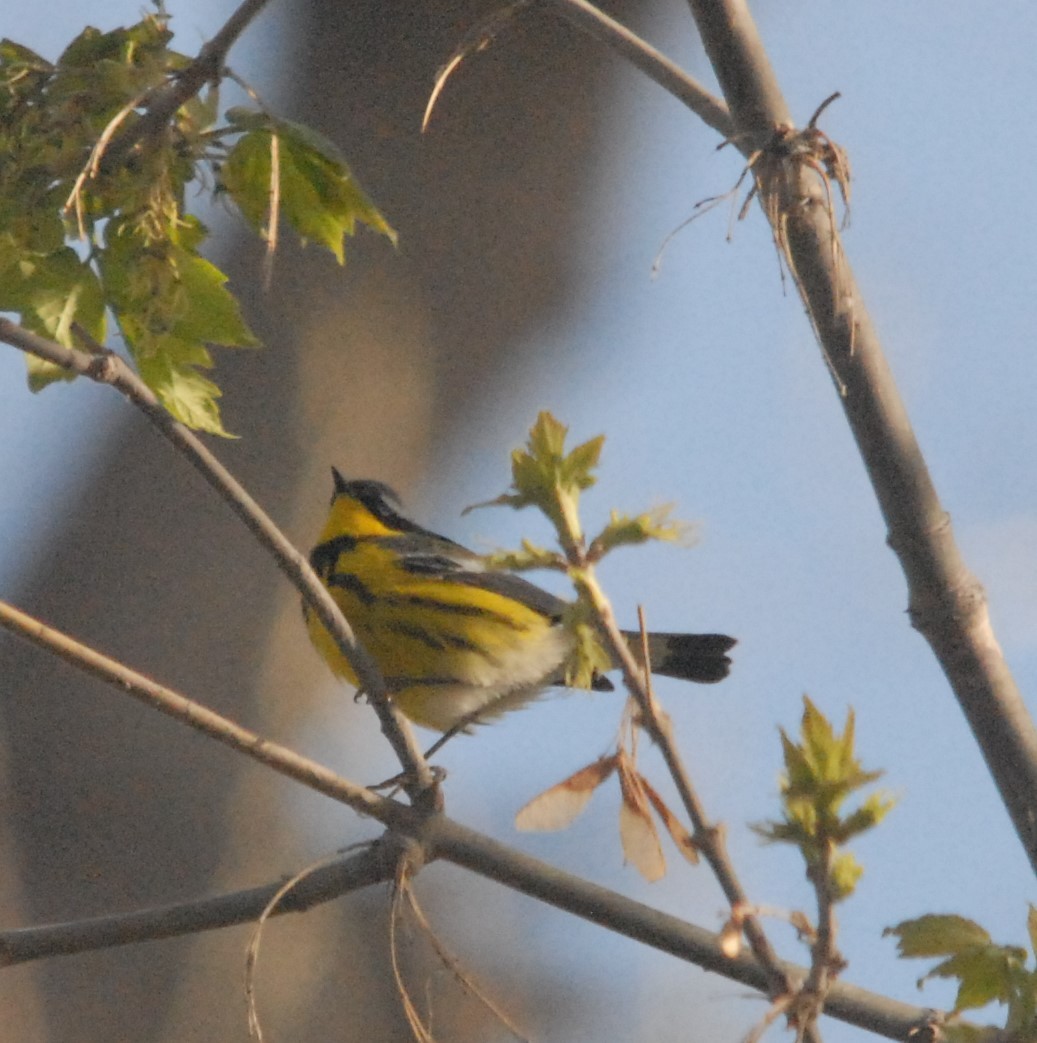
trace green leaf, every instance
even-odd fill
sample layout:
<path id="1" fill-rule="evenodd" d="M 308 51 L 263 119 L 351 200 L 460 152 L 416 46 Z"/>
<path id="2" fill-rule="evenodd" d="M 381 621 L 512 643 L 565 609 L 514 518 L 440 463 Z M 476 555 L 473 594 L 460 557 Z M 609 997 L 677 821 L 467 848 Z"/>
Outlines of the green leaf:
<path id="1" fill-rule="evenodd" d="M 868 796 L 860 807 L 845 818 L 839 826 L 837 839 L 840 843 L 844 843 L 861 833 L 868 831 L 882 821 L 896 803 L 895 799 L 887 794 L 879 793 Z"/>
<path id="2" fill-rule="evenodd" d="M 220 95 L 218 86 L 210 84 L 202 94 L 196 95 L 187 101 L 182 107 L 179 114 L 179 124 L 184 133 L 192 139 L 212 129 L 218 120 Z"/>
<path id="3" fill-rule="evenodd" d="M 236 142 L 220 171 L 222 187 L 227 190 L 247 221 L 258 230 L 264 230 L 269 222 L 271 198 L 271 135 L 265 131 L 258 131 L 243 136 Z"/>
<path id="4" fill-rule="evenodd" d="M 931 978 L 958 979 L 959 985 L 954 1006 L 955 1012 L 983 1007 L 994 1001 L 1005 1003 L 1011 999 L 1014 974 L 1019 964 L 1018 958 L 1007 948 L 991 945 L 965 949 L 934 967 L 920 980 L 919 985 Z"/>
<path id="5" fill-rule="evenodd" d="M 560 461 L 563 457 L 565 439 L 569 428 L 560 422 L 549 411 L 541 411 L 530 431 L 528 439 L 528 455 L 541 462 Z"/>
<path id="6" fill-rule="evenodd" d="M 187 250 L 174 248 L 170 252 L 169 261 L 175 267 L 179 289 L 179 313 L 172 326 L 172 332 L 186 340 L 206 341 L 228 347 L 248 347 L 257 345 L 257 340 L 242 318 L 238 301 L 225 287 L 228 277 L 212 263 Z"/>
<path id="7" fill-rule="evenodd" d="M 897 950 L 900 957 L 927 957 L 951 955 L 972 947 L 989 945 L 991 941 L 989 934 L 975 921 L 953 914 L 929 914 L 913 919 L 904 921 L 883 930 L 883 937 L 893 935 L 898 939 Z"/>
<path id="8" fill-rule="evenodd" d="M 76 378 L 77 374 L 58 365 L 30 354 L 25 355 L 27 378 L 29 390 L 35 393 L 52 384 L 60 381 L 70 382 Z"/>
<path id="9" fill-rule="evenodd" d="M 103 60 L 117 58 L 121 45 L 114 33 L 104 33 L 92 26 L 88 26 L 65 48 L 58 61 L 58 67 L 90 67 Z"/>
<path id="10" fill-rule="evenodd" d="M 552 522 L 565 542 L 580 539 L 577 503 L 580 491 L 593 485 L 596 479 L 593 473 L 604 442 L 604 436 L 599 436 L 580 445 L 567 455 L 564 445 L 567 428 L 546 411 L 542 411 L 530 431 L 526 446 L 512 452 L 512 490 L 489 503 L 496 505 L 505 505 L 518 509 L 536 505 Z"/>
<path id="11" fill-rule="evenodd" d="M 27 47 L 5 37 L 0 40 L 0 69 L 4 70 L 5 75 L 4 79 L 8 84 L 11 79 L 20 79 L 25 71 L 49 72 L 53 70 L 53 66 L 38 54 Z"/>
<path id="12" fill-rule="evenodd" d="M 22 182 L 16 182 L 10 188 L 11 196 L 0 201 L 0 272 L 5 274 L 14 266 L 33 268 L 42 259 L 60 250 L 66 244 L 65 226 L 53 191 L 40 196 L 24 192 Z M 0 288 L 2 294 L 5 288 Z"/>
<path id="13" fill-rule="evenodd" d="M 167 352 L 140 359 L 139 366 L 141 376 L 157 395 L 165 408 L 179 421 L 192 429 L 204 431 L 224 437 L 233 437 L 223 427 L 216 401 L 221 395 L 219 388 L 191 366 L 175 364 Z"/>
<path id="14" fill-rule="evenodd" d="M 802 747 L 810 772 L 811 784 L 836 781 L 845 776 L 846 745 L 835 733 L 830 723 L 808 697 L 804 696 L 805 706 L 801 725 Z M 851 749 L 854 724 L 852 710 L 849 710 L 844 735 L 850 737 Z"/>
<path id="15" fill-rule="evenodd" d="M 780 783 L 782 802 L 782 821 L 761 823 L 753 828 L 765 841 L 795 844 L 800 850 L 814 884 L 837 901 L 847 898 L 854 890 L 863 872 L 855 857 L 840 847 L 848 841 L 877 824 L 893 806 L 892 798 L 883 793 L 869 795 L 858 808 L 843 816 L 840 809 L 851 793 L 878 778 L 881 773 L 863 771 L 854 749 L 855 732 L 853 710 L 848 711 L 846 724 L 841 736 L 809 698 L 804 697 L 804 709 L 798 743 L 780 728 L 785 772 Z"/>
<path id="16" fill-rule="evenodd" d="M 1037 1038 L 1037 972 L 1020 969 L 1014 976 L 1014 981 L 1005 1028 L 1007 1032 L 1014 1033 L 1017 1038 L 1026 1039 Z"/>
<path id="17" fill-rule="evenodd" d="M 29 122 L 35 122 L 39 119 L 36 112 L 30 118 L 24 106 L 38 101 L 40 93 L 53 72 L 53 66 L 34 51 L 9 39 L 5 38 L 0 41 L 0 115 L 5 117 L 0 123 L 0 139 L 8 139 L 5 144 L 19 140 L 20 132 Z"/>
<path id="18" fill-rule="evenodd" d="M 66 48 L 58 60 L 58 67 L 92 69 L 102 62 L 106 61 L 128 65 L 138 63 L 148 56 L 163 49 L 174 35 L 161 15 L 146 15 L 141 21 L 128 28 L 120 28 L 104 33 L 93 27 L 87 26 Z"/>
<path id="19" fill-rule="evenodd" d="M 881 777 L 881 772 L 864 772 L 854 754 L 854 717 L 852 709 L 848 711 L 846 725 L 841 736 L 837 735 L 827 719 L 808 698 L 804 697 L 805 708 L 802 720 L 800 744 L 791 743 L 783 733 L 787 776 L 786 792 L 793 797 L 809 797 L 815 801 L 822 820 L 834 824 L 841 804 L 851 792 Z"/>
<path id="20" fill-rule="evenodd" d="M 256 342 L 242 319 L 235 298 L 225 289 L 226 275 L 188 247 L 199 239 L 204 230 L 198 223 L 188 221 L 178 224 L 175 238 L 187 247 L 169 239 L 163 243 L 151 241 L 125 225 L 108 229 L 107 247 L 100 256 L 102 273 L 123 335 L 144 380 L 174 417 L 191 427 L 227 437 L 219 417 L 217 385 L 197 371 L 213 364 L 207 345 L 215 343 L 230 347 L 250 346 Z"/>
<path id="21" fill-rule="evenodd" d="M 341 151 L 333 141 L 307 125 L 296 122 L 264 112 L 237 107 L 232 107 L 226 114 L 229 124 L 243 131 L 265 131 L 291 141 L 311 152 L 321 156 L 338 167 L 348 169 L 348 165 Z"/>
<path id="22" fill-rule="evenodd" d="M 80 324 L 97 342 L 105 339 L 104 298 L 100 283 L 92 269 L 80 260 L 72 249 L 64 247 L 49 255 L 25 262 L 17 268 L 20 280 L 12 272 L 4 287 L 8 295 L 4 303 L 4 309 L 18 311 L 22 325 L 67 347 L 75 346 L 76 342 L 72 330 L 73 324 Z M 68 381 L 75 378 L 75 374 L 58 366 L 26 354 L 29 389 L 35 393 L 55 381 Z"/>
<path id="23" fill-rule="evenodd" d="M 750 828 L 764 841 L 770 843 L 790 843 L 799 846 L 810 841 L 810 833 L 801 828 L 798 823 L 792 820 L 780 822 L 771 822 L 751 823 Z"/>
<path id="24" fill-rule="evenodd" d="M 255 114 L 249 121 L 239 115 L 238 125 L 252 125 L 256 127 L 243 135 L 233 147 L 222 169 L 222 183 L 248 221 L 260 231 L 267 229 L 271 221 L 272 183 L 275 138 L 277 143 L 279 213 L 296 231 L 303 241 L 312 239 L 325 246 L 340 263 L 344 263 L 344 237 L 353 235 L 358 220 L 396 243 L 396 233 L 366 195 L 332 144 L 311 130 L 289 121 Z"/>
<path id="25" fill-rule="evenodd" d="M 1035 1027 L 1037 1004 L 1037 975 L 1026 968 L 1027 951 L 1021 947 L 994 945 L 987 931 L 974 921 L 954 914 L 942 915 L 930 914 L 889 927 L 882 933 L 898 937 L 898 954 L 907 957 L 947 957 L 930 969 L 918 982 L 919 989 L 931 978 L 956 979 L 959 984 L 953 1013 L 979 1008 L 995 1001 L 1008 1005 L 1007 1028 L 1014 1038 L 1030 1038 Z"/>
<path id="26" fill-rule="evenodd" d="M 587 441 L 576 447 L 564 458 L 562 470 L 563 474 L 563 480 L 581 489 L 586 489 L 595 483 L 596 478 L 592 472 L 597 468 L 605 438 L 601 435 Z"/>
<path id="27" fill-rule="evenodd" d="M 785 767 L 785 778 L 782 783 L 782 791 L 786 794 L 793 794 L 810 791 L 815 781 L 815 772 L 804 748 L 793 741 L 783 729 L 779 729 L 783 752 L 783 756 Z"/>
<path id="28" fill-rule="evenodd" d="M 521 551 L 517 552 L 502 551 L 483 556 L 488 568 L 492 570 L 527 571 L 538 569 L 546 569 L 565 570 L 565 560 L 558 552 L 537 546 L 523 538 Z"/>
<path id="29" fill-rule="evenodd" d="M 638 545 L 652 540 L 678 542 L 689 542 L 693 529 L 687 523 L 670 519 L 671 505 L 666 505 L 633 517 L 615 510 L 611 512 L 609 523 L 591 543 L 589 557 L 595 561 L 616 547 Z"/>
<path id="30" fill-rule="evenodd" d="M 172 49 L 168 19 L 160 7 L 134 24 L 106 32 L 89 26 L 66 46 L 55 64 L 11 40 L 0 41 L 0 310 L 16 312 L 25 326 L 70 346 L 76 322 L 102 342 L 106 309 L 112 310 L 134 362 L 175 416 L 195 427 L 224 434 L 219 418 L 216 385 L 201 371 L 212 365 L 209 344 L 237 347 L 256 344 L 222 273 L 198 253 L 208 231 L 183 211 L 187 186 L 194 180 L 207 189 L 225 152 L 226 130 L 215 130 L 219 101 L 218 84 L 182 104 L 165 128 L 129 158 L 95 155 L 100 138 L 134 126 L 147 92 L 184 69 L 191 60 Z M 263 220 L 270 186 L 270 141 L 276 135 L 281 161 L 281 211 L 303 236 L 324 243 L 341 261 L 343 237 L 362 221 L 395 241 L 395 233 L 363 192 L 333 144 L 301 125 L 260 115 L 246 119 L 232 118 L 232 134 L 243 137 L 240 156 L 229 158 L 230 182 L 241 159 L 243 206 Z M 67 374 L 59 368 L 30 359 L 30 382 L 34 390 Z M 66 244 L 72 237 L 85 243 L 73 251 Z M 79 257 L 89 249 L 89 264 Z"/>
<path id="31" fill-rule="evenodd" d="M 65 346 L 73 346 L 72 323 L 80 323 L 97 341 L 104 338 L 104 297 L 100 282 L 91 268 L 80 260 L 71 248 L 62 248 L 39 263 L 34 273 L 25 283 L 25 308 L 30 313 L 23 316 L 23 322 L 32 329 L 45 334 Z"/>
<path id="32" fill-rule="evenodd" d="M 583 544 L 577 507 L 580 491 L 595 482 L 592 470 L 599 457 L 604 438 L 600 436 L 580 445 L 569 454 L 565 454 L 564 445 L 567 428 L 546 411 L 542 411 L 530 431 L 525 447 L 512 451 L 512 490 L 492 500 L 474 505 L 466 510 L 487 506 L 508 506 L 516 509 L 534 505 L 552 522 L 568 555 Z"/>

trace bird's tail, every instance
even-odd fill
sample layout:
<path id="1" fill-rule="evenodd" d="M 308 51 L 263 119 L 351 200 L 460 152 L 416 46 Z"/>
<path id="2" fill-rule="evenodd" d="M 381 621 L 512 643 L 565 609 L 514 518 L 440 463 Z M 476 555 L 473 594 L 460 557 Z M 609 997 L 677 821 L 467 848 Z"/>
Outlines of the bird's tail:
<path id="1" fill-rule="evenodd" d="M 652 673 L 702 683 L 715 683 L 727 677 L 732 662 L 726 653 L 736 644 L 736 639 L 720 634 L 686 634 L 653 632 L 648 634 L 648 648 Z M 641 660 L 641 634 L 636 632 L 624 631 L 624 635 L 636 657 Z"/>

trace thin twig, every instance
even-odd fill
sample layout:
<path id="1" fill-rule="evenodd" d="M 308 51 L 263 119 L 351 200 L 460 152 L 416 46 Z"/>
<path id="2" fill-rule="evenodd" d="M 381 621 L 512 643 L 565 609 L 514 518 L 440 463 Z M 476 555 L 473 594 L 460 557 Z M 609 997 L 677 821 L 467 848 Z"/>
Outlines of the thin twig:
<path id="1" fill-rule="evenodd" d="M 586 561 L 573 561 L 579 568 L 578 584 L 589 598 L 597 614 L 610 654 L 619 665 L 628 689 L 638 705 L 642 725 L 659 749 L 694 829 L 694 843 L 710 866 L 731 906 L 749 906 L 749 901 L 726 850 L 722 828 L 710 821 L 691 781 L 673 737 L 669 720 L 644 685 L 642 670 L 620 630 L 609 602 L 598 584 L 592 568 Z M 773 1000 L 795 992 L 795 984 L 788 976 L 757 918 L 750 915 L 743 920 L 743 929 L 753 954 L 766 974 L 768 995 Z"/>
<path id="2" fill-rule="evenodd" d="M 677 65 L 630 30 L 585 0 L 552 0 L 556 12 L 586 33 L 613 49 L 683 103 L 725 139 L 734 135 L 736 127 L 725 102 L 711 93 Z"/>
<path id="3" fill-rule="evenodd" d="M 282 883 L 269 898 L 257 919 L 246 952 L 245 979 L 245 992 L 249 1033 L 259 1043 L 263 1043 L 262 1025 L 258 1010 L 257 993 L 257 972 L 265 925 L 269 919 L 287 910 L 287 898 L 294 892 L 327 868 L 340 865 L 340 856 L 326 856 L 304 867 Z M 370 848 L 371 845 L 354 845 Z"/>
<path id="4" fill-rule="evenodd" d="M 825 997 L 837 975 L 847 966 L 836 946 L 835 898 L 832 879 L 834 844 L 825 844 L 821 852 L 819 862 L 809 868 L 807 874 L 815 889 L 818 911 L 818 915 L 815 936 L 811 949 L 811 961 L 810 972 L 801 989 L 795 1009 L 797 1023 L 802 1026 L 811 1025 L 822 1011 Z"/>
<path id="5" fill-rule="evenodd" d="M 376 664 L 355 638 L 343 615 L 302 554 L 292 545 L 264 511 L 192 432 L 171 417 L 155 396 L 120 357 L 110 352 L 92 355 L 59 344 L 24 329 L 8 319 L 0 318 L 0 340 L 67 370 L 113 386 L 144 414 L 154 427 L 181 452 L 268 551 L 324 624 L 349 662 L 380 719 L 381 726 L 408 777 L 406 785 L 412 799 L 434 800 L 435 779 L 407 721 L 392 705 Z"/>
<path id="6" fill-rule="evenodd" d="M 125 120 L 145 99 L 146 93 L 134 98 L 126 104 L 111 118 L 91 150 L 85 165 L 77 177 L 63 208 L 65 212 L 73 208 L 76 215 L 78 236 L 83 242 L 87 239 L 84 218 L 82 189 L 86 182 L 97 175 L 103 156 L 118 128 Z"/>
<path id="7" fill-rule="evenodd" d="M 181 694 L 84 645 L 0 600 L 0 627 L 25 638 L 81 670 L 94 676 L 146 704 L 322 793 L 386 824 L 393 824 L 396 810 L 405 807 L 366 788 L 350 782 L 320 765 L 235 723 Z"/>
<path id="8" fill-rule="evenodd" d="M 421 125 L 422 134 L 427 130 L 433 110 L 447 82 L 463 61 L 487 48 L 503 29 L 507 25 L 515 18 L 518 13 L 529 6 L 533 0 L 513 0 L 513 2 L 492 12 L 483 20 L 470 29 L 459 42 L 449 60 L 437 71 L 433 87 L 427 102 Z"/>
<path id="9" fill-rule="evenodd" d="M 431 925 L 415 895 L 414 889 L 408 879 L 405 895 L 412 914 L 443 966 L 462 988 L 488 1010 L 519 1043 L 530 1043 L 529 1039 L 513 1022 L 506 1013 L 481 987 L 467 970 L 459 958 L 450 951 Z"/>
<path id="10" fill-rule="evenodd" d="M 431 1031 L 431 1013 L 429 1017 L 429 1025 L 426 1025 L 406 983 L 400 961 L 400 953 L 397 938 L 397 929 L 402 917 L 404 893 L 409 889 L 411 872 L 408 860 L 405 855 L 399 859 L 394 879 L 389 911 L 388 930 L 391 967 L 396 991 L 412 1034 L 417 1043 L 436 1043 Z"/>

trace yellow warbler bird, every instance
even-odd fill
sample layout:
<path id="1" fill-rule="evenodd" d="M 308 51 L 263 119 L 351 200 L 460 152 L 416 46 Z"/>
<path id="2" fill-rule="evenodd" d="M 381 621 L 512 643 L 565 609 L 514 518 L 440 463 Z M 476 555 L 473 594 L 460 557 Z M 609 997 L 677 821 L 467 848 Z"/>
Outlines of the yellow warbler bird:
<path id="1" fill-rule="evenodd" d="M 388 486 L 373 480 L 346 481 L 335 469 L 331 512 L 309 560 L 382 673 L 393 701 L 405 715 L 418 724 L 445 732 L 497 716 L 532 699 L 548 686 L 564 684 L 562 669 L 575 640 L 561 623 L 567 603 L 513 573 L 491 569 L 479 555 L 402 517 L 396 508 L 400 500 Z M 704 683 L 720 682 L 730 671 L 728 652 L 736 640 L 723 634 L 649 634 L 649 653 L 654 673 Z M 312 642 L 336 674 L 356 686 L 357 677 L 319 619 L 304 604 L 304 613 Z M 639 658 L 640 634 L 623 632 Z M 606 678 L 596 678 L 594 688 L 612 688 Z"/>

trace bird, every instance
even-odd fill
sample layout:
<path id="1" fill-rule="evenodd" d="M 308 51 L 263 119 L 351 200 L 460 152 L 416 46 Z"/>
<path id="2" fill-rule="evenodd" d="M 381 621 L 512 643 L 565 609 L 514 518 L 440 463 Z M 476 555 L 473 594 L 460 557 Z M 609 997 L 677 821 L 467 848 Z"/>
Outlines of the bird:
<path id="1" fill-rule="evenodd" d="M 370 479 L 347 480 L 333 467 L 334 488 L 329 515 L 308 560 L 381 672 L 395 707 L 416 724 L 445 733 L 464 731 L 532 701 L 549 687 L 565 685 L 563 667 L 575 640 L 562 621 L 569 603 L 512 572 L 491 568 L 482 556 L 413 522 L 401 513 L 402 501 L 389 485 Z M 648 633 L 649 656 L 653 673 L 708 684 L 727 677 L 731 663 L 727 654 L 737 640 L 724 634 Z M 313 644 L 335 674 L 357 688 L 359 682 L 351 666 L 314 611 L 304 602 L 304 619 Z M 622 632 L 640 660 L 641 634 Z M 593 689 L 612 689 L 612 684 L 599 673 L 592 682 Z"/>

